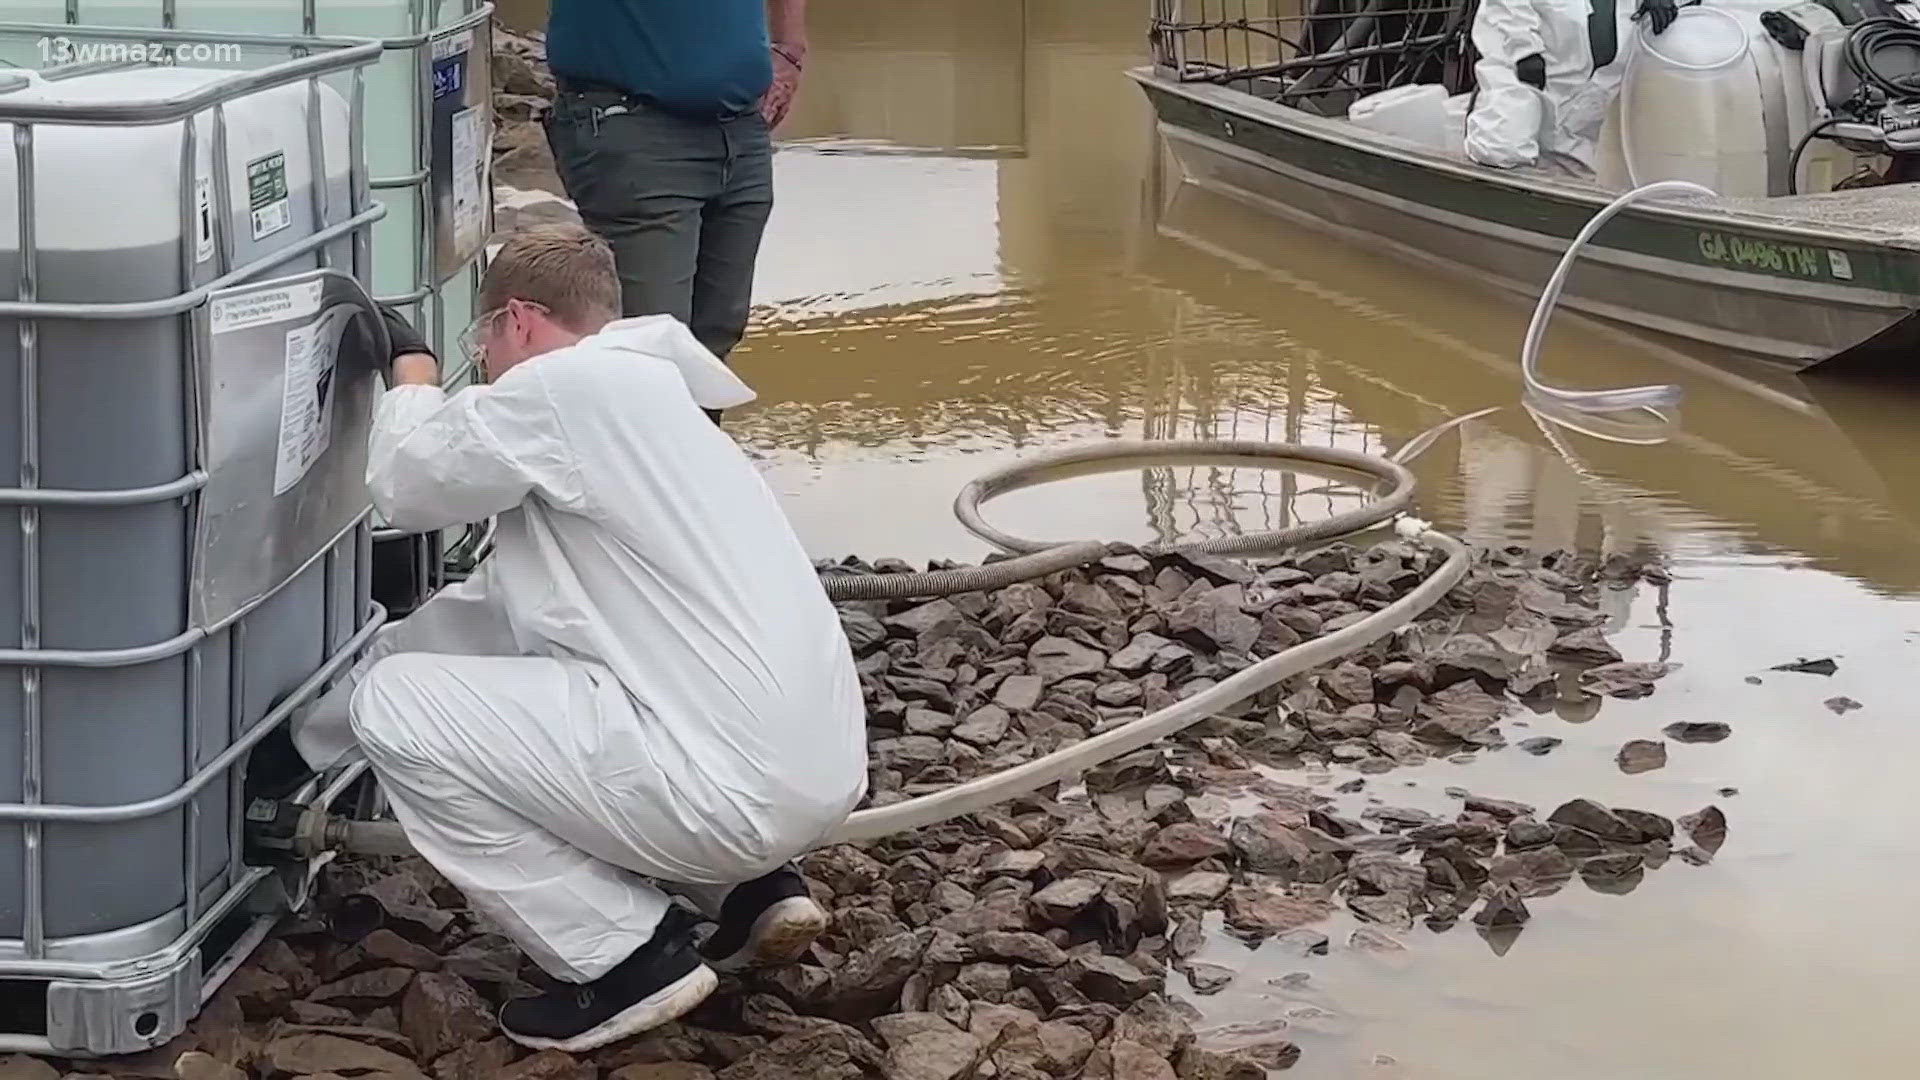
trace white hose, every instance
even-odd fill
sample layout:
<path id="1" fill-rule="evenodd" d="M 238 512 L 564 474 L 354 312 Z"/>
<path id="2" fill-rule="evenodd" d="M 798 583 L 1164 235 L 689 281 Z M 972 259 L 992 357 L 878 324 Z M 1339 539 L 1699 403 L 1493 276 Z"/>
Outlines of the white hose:
<path id="1" fill-rule="evenodd" d="M 1577 256 L 1605 223 L 1632 203 L 1660 194 L 1689 194 L 1717 197 L 1709 188 L 1687 181 L 1661 181 L 1640 186 L 1624 193 L 1598 212 L 1579 232 L 1561 258 L 1536 305 L 1521 350 L 1521 371 L 1528 394 L 1569 412 L 1610 413 L 1644 409 L 1664 418 L 1662 410 L 1679 405 L 1682 390 L 1676 385 L 1654 385 L 1602 390 L 1570 390 L 1546 385 L 1538 376 L 1538 355 L 1546 328 Z"/>

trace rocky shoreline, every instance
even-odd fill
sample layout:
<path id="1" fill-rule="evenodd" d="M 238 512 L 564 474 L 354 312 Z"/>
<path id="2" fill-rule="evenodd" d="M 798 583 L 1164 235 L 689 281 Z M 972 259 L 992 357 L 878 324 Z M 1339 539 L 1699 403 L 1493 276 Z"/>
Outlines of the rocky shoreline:
<path id="1" fill-rule="evenodd" d="M 1211 920 L 1245 943 L 1275 942 L 1305 959 L 1340 949 L 1399 950 L 1408 931 L 1470 929 L 1501 949 L 1569 881 L 1621 893 L 1674 858 L 1705 865 L 1726 837 L 1726 819 L 1712 805 L 1680 819 L 1573 798 L 1549 811 L 1462 789 L 1452 817 L 1393 805 L 1378 777 L 1401 767 L 1507 749 L 1505 728 L 1568 697 L 1645 695 L 1670 666 L 1623 663 L 1599 630 L 1601 593 L 1662 572 L 1622 562 L 1482 551 L 1469 578 L 1417 623 L 1337 665 L 1304 674 L 1162 743 L 1100 766 L 1082 778 L 943 825 L 809 854 L 802 864 L 832 926 L 804 961 L 735 978 L 686 1021 L 584 1058 L 521 1051 L 498 1035 L 491 1015 L 502 999 L 548 984 L 420 860 L 354 862 L 329 869 L 316 912 L 275 936 L 226 984 L 186 1035 L 152 1054 L 109 1063 L 0 1060 L 0 1080 L 58 1080 L 64 1073 L 134 1077 L 494 1080 L 1256 1080 L 1299 1059 L 1286 1020 L 1214 1029 L 1188 1000 L 1219 992 L 1237 978 L 1232 968 L 1198 959 Z M 923 601 L 840 604 L 871 714 L 872 805 L 886 805 L 1033 758 L 1163 707 L 1279 650 L 1338 628 L 1394 601 L 1432 570 L 1433 555 L 1395 540 L 1363 549 L 1340 544 L 1268 566 L 1175 555 L 1117 554 L 1095 566 L 1000 590 Z M 326 918 L 350 895 L 385 912 L 379 928 L 348 941 Z M 1304 769 L 1336 762 L 1357 773 L 1331 793 L 1299 782 Z M 903 562 L 823 565 L 825 574 L 908 572 Z M 1342 909 L 1361 923 L 1338 942 L 1321 927 Z M 1371 797 L 1357 817 L 1336 810 L 1338 793 Z M 1553 740 L 1535 736 L 1506 750 L 1547 753 Z M 1670 738 L 1715 739 L 1718 729 L 1687 727 Z"/>

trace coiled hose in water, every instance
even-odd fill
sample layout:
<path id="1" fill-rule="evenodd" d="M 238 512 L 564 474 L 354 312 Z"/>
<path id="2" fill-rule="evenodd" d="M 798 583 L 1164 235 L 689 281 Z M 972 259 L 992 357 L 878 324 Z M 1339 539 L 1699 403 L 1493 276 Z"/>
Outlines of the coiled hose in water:
<path id="1" fill-rule="evenodd" d="M 909 574 L 831 574 L 822 579 L 829 597 L 837 601 L 927 597 L 994 589 L 1097 562 L 1112 552 L 1114 546 L 1096 541 L 1066 542 L 1034 540 L 1013 536 L 986 523 L 980 505 L 998 494 L 1041 482 L 1050 476 L 1084 466 L 1144 459 L 1189 458 L 1225 459 L 1273 469 L 1315 465 L 1351 471 L 1378 481 L 1386 489 L 1361 506 L 1325 519 L 1284 528 L 1213 539 L 1145 545 L 1137 550 L 1150 554 L 1175 552 L 1217 555 L 1273 553 L 1348 536 L 1385 523 L 1411 506 L 1416 485 L 1412 473 L 1397 461 L 1347 449 L 1245 440 L 1194 440 L 1162 441 L 1119 440 L 1051 451 L 996 469 L 966 484 L 955 499 L 954 513 L 972 533 L 1017 556 L 977 567 Z"/>

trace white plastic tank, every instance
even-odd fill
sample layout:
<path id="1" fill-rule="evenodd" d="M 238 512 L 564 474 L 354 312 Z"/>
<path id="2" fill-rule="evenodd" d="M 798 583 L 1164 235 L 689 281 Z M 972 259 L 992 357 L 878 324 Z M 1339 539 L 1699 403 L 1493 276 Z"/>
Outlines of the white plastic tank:
<path id="1" fill-rule="evenodd" d="M 1719 7 L 1684 7 L 1665 32 L 1656 36 L 1643 28 L 1634 38 L 1634 53 L 1620 91 L 1617 136 L 1628 182 L 1635 186 L 1665 179 L 1697 182 L 1725 196 L 1767 196 L 1771 175 L 1765 93 L 1746 19 Z"/>
<path id="2" fill-rule="evenodd" d="M 1473 100 L 1473 94 L 1469 92 L 1450 96 L 1445 103 L 1445 135 L 1443 147 L 1448 156 L 1466 159 L 1465 131 Z"/>
<path id="3" fill-rule="evenodd" d="M 1421 144 L 1435 150 L 1445 150 L 1448 119 L 1448 95 L 1444 87 L 1435 83 L 1395 87 L 1357 99 L 1349 108 L 1347 120 L 1363 128 Z"/>
<path id="4" fill-rule="evenodd" d="M 180 175 L 185 122 L 135 126 L 35 125 L 33 139 L 37 289 L 41 301 L 97 303 L 170 299 L 219 275 L 219 234 L 230 239 L 234 267 L 243 267 L 308 239 L 317 229 L 314 187 L 325 185 L 329 216 L 340 220 L 350 205 L 349 105 L 324 82 L 319 101 L 324 176 L 309 155 L 308 86 L 296 83 L 253 93 L 226 104 L 226 160 L 215 160 L 211 113 L 195 118 L 195 176 Z M 39 718 L 43 801 L 110 806 L 153 798 L 177 787 L 345 644 L 355 620 L 329 625 L 325 610 L 352 611 L 360 573 L 351 535 L 339 549 L 339 576 L 314 563 L 232 627 L 146 660 L 43 668 Z M 42 487 L 87 490 L 146 489 L 176 481 L 192 471 L 198 393 L 230 402 L 262 397 L 263 424 L 279 417 L 278 390 L 253 386 L 196 386 L 186 348 L 188 314 L 129 319 L 41 320 L 37 351 L 38 475 Z M 38 646 L 66 650 L 146 650 L 192 631 L 194 497 L 106 506 L 51 506 L 39 511 Z M 41 846 L 43 926 L 51 949 L 65 941 L 167 925 L 196 896 L 202 905 L 228 883 L 234 790 L 225 782 L 209 785 L 183 808 L 120 823 L 49 823 Z M 169 99 L 233 74 L 222 70 L 146 67 L 47 81 L 0 93 L 8 101 L 119 101 Z M 21 475 L 21 354 L 15 321 L 0 318 L 0 427 L 16 435 L 0 443 L 0 477 Z M 22 549 L 19 528 L 0 530 L 0 648 L 22 647 Z M 22 830 L 13 821 L 0 831 L 0 940 L 22 936 Z M 0 143 L 0 283 L 19 280 L 17 165 L 11 138 Z M 183 213 L 222 172 L 231 202 L 224 222 Z M 21 746 L 25 708 L 18 694 L 0 696 L 0 746 Z M 21 800 L 19 769 L 0 770 L 0 803 Z M 343 236 L 327 248 L 335 267 L 351 266 L 351 241 Z M 319 266 L 317 254 L 305 253 L 274 268 L 284 274 Z M 240 634 L 253 643 L 243 657 L 232 645 Z M 292 541 L 267 535 L 263 547 Z"/>

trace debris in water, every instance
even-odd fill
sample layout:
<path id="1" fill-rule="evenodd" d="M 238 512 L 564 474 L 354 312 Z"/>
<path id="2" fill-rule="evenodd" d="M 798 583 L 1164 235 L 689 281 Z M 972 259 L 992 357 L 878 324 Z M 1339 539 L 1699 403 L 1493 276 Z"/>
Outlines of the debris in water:
<path id="1" fill-rule="evenodd" d="M 1758 676 L 1749 676 L 1744 679 L 1746 683 L 1756 686 L 1763 685 L 1764 680 Z"/>
<path id="2" fill-rule="evenodd" d="M 1562 745 L 1563 741 L 1557 737 L 1545 736 L 1538 736 L 1523 740 L 1518 745 L 1522 751 L 1535 756 L 1543 756 Z"/>
<path id="3" fill-rule="evenodd" d="M 1808 660 L 1803 658 L 1795 662 L 1781 665 L 1770 669 L 1774 671 L 1830 676 L 1837 672 L 1837 664 L 1833 658 L 1824 658 L 1816 660 Z"/>
<path id="4" fill-rule="evenodd" d="M 1663 730 L 1667 736 L 1677 742 L 1686 743 L 1715 743 L 1725 739 L 1731 734 L 1731 727 L 1728 723 L 1712 721 L 1682 721 L 1670 724 Z"/>
<path id="5" fill-rule="evenodd" d="M 1824 703 L 1826 707 L 1837 715 L 1843 715 L 1847 712 L 1864 708 L 1863 704 L 1845 696 L 1840 696 L 1828 700 Z"/>
<path id="6" fill-rule="evenodd" d="M 1664 742 L 1649 740 L 1631 740 L 1624 745 L 1615 758 L 1621 771 L 1631 775 L 1662 768 L 1667 764 L 1667 750 Z"/>

